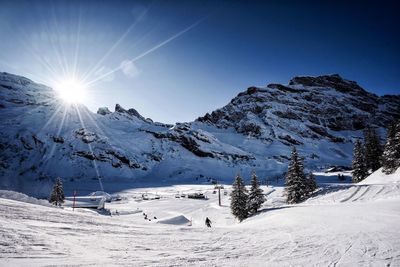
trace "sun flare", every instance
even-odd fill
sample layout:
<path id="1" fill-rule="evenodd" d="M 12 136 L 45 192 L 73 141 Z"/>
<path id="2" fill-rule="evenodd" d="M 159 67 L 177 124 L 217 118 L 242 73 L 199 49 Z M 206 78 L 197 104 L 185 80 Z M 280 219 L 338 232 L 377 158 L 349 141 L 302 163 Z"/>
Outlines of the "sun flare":
<path id="1" fill-rule="evenodd" d="M 58 93 L 61 99 L 68 103 L 82 103 L 85 101 L 86 95 L 86 89 L 85 85 L 81 82 L 75 79 L 64 79 L 59 82 L 55 85 L 55 89 Z"/>

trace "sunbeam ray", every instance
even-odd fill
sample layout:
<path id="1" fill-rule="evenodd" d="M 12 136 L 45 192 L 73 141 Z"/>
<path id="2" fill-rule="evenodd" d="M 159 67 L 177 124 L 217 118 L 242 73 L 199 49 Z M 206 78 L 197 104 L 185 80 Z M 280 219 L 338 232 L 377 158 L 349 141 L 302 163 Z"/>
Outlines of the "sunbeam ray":
<path id="1" fill-rule="evenodd" d="M 87 72 L 83 74 L 82 79 L 84 81 L 85 81 L 91 76 L 104 61 L 120 44 L 128 35 L 138 24 L 140 22 L 140 18 L 135 18 L 135 20 L 122 35 L 110 48 L 98 62 L 93 66 Z M 143 17 L 148 12 L 147 8 L 141 15 L 140 17 Z"/>
<path id="2" fill-rule="evenodd" d="M 45 124 L 36 134 L 40 133 L 41 132 L 51 124 L 53 120 L 58 114 L 58 113 L 62 107 L 61 105 L 59 106 L 58 106 L 56 110 Z"/>
<path id="3" fill-rule="evenodd" d="M 73 67 L 73 71 L 72 75 L 74 79 L 76 79 L 77 73 L 78 58 L 80 47 L 80 37 L 81 29 L 82 11 L 82 7 L 80 4 L 79 10 L 79 14 L 77 26 L 76 41 L 74 55 Z"/>
<path id="4" fill-rule="evenodd" d="M 167 39 L 151 48 L 145 52 L 134 58 L 130 60 L 130 61 L 134 62 L 155 51 L 165 45 L 169 43 L 185 33 L 197 26 L 203 21 L 207 18 L 205 17 L 197 21 L 188 27 L 177 33 L 173 35 Z M 110 75 L 114 73 L 122 68 L 122 66 L 118 66 L 112 70 L 86 83 L 85 84 L 86 88 L 91 86 L 98 81 L 105 78 Z"/>
<path id="5" fill-rule="evenodd" d="M 100 131 L 100 133 L 108 139 L 110 138 L 108 136 L 103 129 L 99 127 L 95 120 L 94 120 L 89 112 L 85 109 L 82 110 L 86 113 L 86 114 L 88 118 L 92 121 L 93 125 Z M 125 145 L 123 144 L 117 140 L 115 140 L 113 141 L 117 143 L 121 146 L 119 147 L 123 147 Z M 135 177 L 135 175 L 132 169 L 130 168 L 128 169 L 132 175 L 132 177 Z M 114 150 L 115 149 L 111 144 L 107 142 L 107 144 L 110 148 Z"/>
<path id="6" fill-rule="evenodd" d="M 89 112 L 85 109 L 83 109 L 83 110 L 88 118 L 89 118 L 93 125 L 99 130 L 101 134 L 108 138 L 109 137 L 105 134 L 104 130 L 100 127 L 99 126 L 97 122 L 93 119 L 90 113 L 91 112 Z"/>
<path id="7" fill-rule="evenodd" d="M 59 137 L 63 127 L 65 121 L 67 110 L 67 106 L 64 106 L 64 108 L 63 115 L 58 128 L 57 133 L 57 137 Z M 44 160 L 45 163 L 48 163 L 53 155 L 56 147 L 56 142 L 53 142 L 52 147 L 49 154 L 48 155 Z"/>
<path id="8" fill-rule="evenodd" d="M 27 67 L 23 67 L 19 69 L 17 69 L 12 65 L 5 61 L 1 59 L 0 58 L 0 63 L 16 71 L 20 71 L 22 70 L 25 74 L 33 79 L 37 82 L 45 84 L 52 84 L 48 82 L 51 80 L 49 77 L 46 77 L 43 75 L 33 73 L 28 70 Z M 50 101 L 48 103 L 52 102 L 54 101 Z"/>
<path id="9" fill-rule="evenodd" d="M 41 56 L 39 52 L 35 48 L 34 50 L 34 46 L 30 45 L 30 40 L 29 40 L 24 36 L 28 36 L 28 34 L 22 29 L 21 28 L 20 33 L 21 31 L 20 38 L 23 38 L 23 40 L 19 42 L 24 46 L 24 48 L 32 54 L 36 60 L 37 60 L 42 64 L 49 73 L 55 77 L 58 75 L 55 67 L 51 65 L 51 63 Z M 50 79 L 50 77 L 46 78 L 45 77 L 44 81 L 46 81 L 46 79 Z M 40 74 L 38 74 L 34 76 L 38 76 Z M 43 82 L 43 79 L 41 79 L 42 80 Z"/>
<path id="10" fill-rule="evenodd" d="M 36 107 L 34 107 L 31 109 L 32 113 L 37 111 L 38 110 L 43 108 L 43 105 L 39 105 Z M 42 104 L 49 105 L 50 105 L 56 102 L 58 100 L 54 99 L 52 99 L 47 102 L 42 103 Z M 19 115 L 13 118 L 13 119 L 17 120 L 25 117 L 27 116 L 24 114 L 20 114 L 22 115 Z M 41 130 L 36 133 L 40 133 L 43 129 L 41 129 Z"/>
<path id="11" fill-rule="evenodd" d="M 99 132 L 109 140 L 108 134 L 104 131 L 102 127 L 99 127 L 99 126 L 95 120 L 93 119 L 92 115 L 93 114 L 88 111 L 89 110 L 83 109 L 83 111 L 92 123 L 99 131 Z M 120 148 L 121 147 L 125 147 L 123 146 L 125 145 L 118 140 L 113 140 L 113 142 L 118 144 Z M 132 177 L 135 177 L 135 175 L 134 171 L 130 168 L 128 168 L 128 169 L 132 175 Z M 115 150 L 115 147 L 113 146 L 108 142 L 106 144 L 111 148 L 109 149 Z"/>
<path id="12" fill-rule="evenodd" d="M 60 64 L 64 71 L 64 75 L 67 77 L 69 77 L 70 76 L 69 65 L 65 55 L 64 47 L 61 41 L 60 42 L 60 38 L 62 38 L 61 31 L 60 33 L 59 26 L 56 11 L 54 6 L 53 5 L 52 12 L 52 16 L 53 22 L 55 29 L 57 44 L 59 49 L 60 55 Z"/>
<path id="13" fill-rule="evenodd" d="M 98 179 L 101 190 L 102 191 L 104 191 L 104 189 L 101 176 L 97 166 L 96 159 L 93 159 L 92 162 L 94 168 Z M 79 110 L 79 106 L 78 105 L 74 105 L 76 111 L 78 115 L 79 120 L 81 124 L 82 128 L 86 128 L 82 118 L 81 114 Z M 92 147 L 90 143 L 88 143 L 88 147 L 91 154 L 94 155 L 94 153 Z"/>

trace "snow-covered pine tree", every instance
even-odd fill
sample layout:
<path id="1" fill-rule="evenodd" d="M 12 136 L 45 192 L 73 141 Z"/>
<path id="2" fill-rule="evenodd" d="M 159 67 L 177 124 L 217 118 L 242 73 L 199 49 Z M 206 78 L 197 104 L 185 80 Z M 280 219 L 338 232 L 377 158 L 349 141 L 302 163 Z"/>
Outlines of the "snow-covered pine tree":
<path id="1" fill-rule="evenodd" d="M 265 201 L 265 197 L 263 193 L 263 191 L 260 187 L 256 173 L 253 170 L 252 174 L 251 183 L 251 188 L 248 197 L 248 205 L 247 203 L 249 215 L 252 215 L 256 213 Z"/>
<path id="2" fill-rule="evenodd" d="M 61 205 L 64 201 L 65 197 L 64 195 L 62 183 L 60 178 L 58 177 L 53 187 L 52 193 L 51 193 L 49 202 L 57 206 L 61 206 Z"/>
<path id="3" fill-rule="evenodd" d="M 248 216 L 248 207 L 247 209 L 248 195 L 247 190 L 243 181 L 240 175 L 241 174 L 237 174 L 235 180 L 233 184 L 233 189 L 230 195 L 231 197 L 231 202 L 230 206 L 232 214 L 237 218 L 238 218 L 240 222 L 247 218 Z"/>
<path id="4" fill-rule="evenodd" d="M 400 167 L 400 120 L 397 124 L 393 123 L 388 127 L 387 140 L 384 149 L 382 159 L 382 165 L 383 169 L 382 169 L 384 173 L 389 174 L 393 173 L 396 169 Z"/>
<path id="5" fill-rule="evenodd" d="M 364 133 L 364 149 L 365 165 L 366 163 L 367 170 L 372 170 L 373 172 L 380 168 L 381 167 L 381 163 L 382 149 L 378 135 L 375 128 L 369 126 L 365 128 Z"/>
<path id="6" fill-rule="evenodd" d="M 365 179 L 368 174 L 365 162 L 363 147 L 360 140 L 357 139 L 354 146 L 353 153 L 352 169 L 353 167 L 352 175 L 352 179 L 353 183 L 355 183 L 359 182 L 364 179 Z"/>
<path id="7" fill-rule="evenodd" d="M 396 131 L 394 140 L 394 144 L 395 156 L 398 159 L 395 162 L 395 169 L 400 168 L 400 119 L 397 123 L 396 127 Z"/>
<path id="8" fill-rule="evenodd" d="M 305 199 L 308 193 L 307 188 L 307 184 L 306 177 L 304 173 L 304 169 L 302 161 L 299 156 L 297 151 L 294 146 L 291 155 L 291 161 L 288 167 L 288 171 L 286 175 L 285 189 L 285 193 L 287 197 L 287 203 L 291 204 L 298 203 Z"/>
<path id="9" fill-rule="evenodd" d="M 306 179 L 307 185 L 307 190 L 308 196 L 312 194 L 318 187 L 316 182 L 315 175 L 311 172 L 307 175 Z"/>

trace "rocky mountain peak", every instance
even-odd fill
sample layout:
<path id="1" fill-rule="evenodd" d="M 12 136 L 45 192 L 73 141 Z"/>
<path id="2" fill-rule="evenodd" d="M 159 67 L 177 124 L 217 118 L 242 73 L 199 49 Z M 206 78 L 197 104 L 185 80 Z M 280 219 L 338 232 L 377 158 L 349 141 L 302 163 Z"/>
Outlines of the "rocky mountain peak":
<path id="1" fill-rule="evenodd" d="M 127 109 L 129 110 L 124 109 L 121 105 L 117 104 L 116 104 L 115 108 L 115 112 L 128 114 L 136 117 L 144 121 L 146 121 L 146 120 L 138 111 L 133 108 Z"/>
<path id="2" fill-rule="evenodd" d="M 330 75 L 325 75 L 313 77 L 311 76 L 297 76 L 293 78 L 289 81 L 289 86 L 298 85 L 306 86 L 311 87 L 328 87 L 333 88 L 338 91 L 344 93 L 352 92 L 356 92 L 366 94 L 364 93 L 368 93 L 354 81 L 347 80 L 343 78 L 338 74 L 334 74 Z"/>
<path id="3" fill-rule="evenodd" d="M 99 109 L 98 107 L 97 114 L 104 115 L 111 114 L 112 112 L 107 108 L 109 107 L 100 107 Z"/>
<path id="4" fill-rule="evenodd" d="M 258 92 L 266 92 L 266 90 L 258 87 L 252 86 L 250 87 L 244 92 L 239 93 L 237 97 L 240 97 L 246 95 L 252 95 Z"/>
<path id="5" fill-rule="evenodd" d="M 341 135 L 340 131 L 357 131 L 363 129 L 367 121 L 379 127 L 385 127 L 387 123 L 396 118 L 396 112 L 400 106 L 400 101 L 394 97 L 380 97 L 366 91 L 353 81 L 346 80 L 337 74 L 313 77 L 307 76 L 294 77 L 287 85 L 277 84 L 269 84 L 266 88 L 250 87 L 236 97 L 232 99 L 230 103 L 223 107 L 198 118 L 197 121 L 210 124 L 220 128 L 234 128 L 237 132 L 247 136 L 252 136 L 264 140 L 274 140 L 278 138 L 284 143 L 299 145 L 304 138 L 317 139 L 323 138 L 335 143 L 342 143 L 351 142 L 345 134 Z"/>

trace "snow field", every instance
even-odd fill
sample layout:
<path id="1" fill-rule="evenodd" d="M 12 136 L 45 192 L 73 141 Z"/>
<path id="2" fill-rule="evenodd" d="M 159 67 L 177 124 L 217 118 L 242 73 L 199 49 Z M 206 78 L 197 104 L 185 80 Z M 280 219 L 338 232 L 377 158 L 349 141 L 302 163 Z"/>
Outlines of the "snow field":
<path id="1" fill-rule="evenodd" d="M 105 204 L 113 216 L 104 216 L 92 210 L 48 207 L 19 201 L 0 198 L 0 266 L 42 266 L 46 265 L 105 266 L 313 266 L 400 266 L 400 213 L 399 176 L 392 177 L 386 183 L 385 176 L 376 174 L 376 178 L 367 180 L 370 184 L 349 185 L 332 183 L 332 178 L 327 175 L 326 180 L 330 182 L 321 190 L 321 194 L 301 204 L 295 205 L 284 205 L 281 186 L 263 188 L 268 195 L 263 211 L 239 224 L 232 216 L 229 209 L 229 195 L 222 195 L 222 207 L 218 206 L 218 196 L 212 193 L 213 186 L 189 185 L 131 189 L 119 193 L 124 200 Z M 209 200 L 174 198 L 177 193 L 200 192 L 206 193 Z M 153 193 L 162 196 L 159 200 L 139 201 L 143 192 Z M 207 215 L 212 221 L 212 229 L 206 228 L 203 221 Z M 151 221 L 145 220 L 140 210 L 147 214 Z M 192 221 L 192 226 L 185 225 L 185 218 Z M 318 178 L 320 182 L 324 179 L 321 174 Z M 380 180 L 379 184 L 374 184 L 374 180 Z M 230 188 L 225 186 L 229 193 Z"/>

